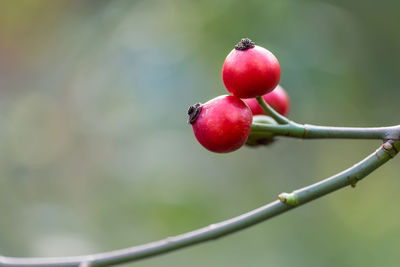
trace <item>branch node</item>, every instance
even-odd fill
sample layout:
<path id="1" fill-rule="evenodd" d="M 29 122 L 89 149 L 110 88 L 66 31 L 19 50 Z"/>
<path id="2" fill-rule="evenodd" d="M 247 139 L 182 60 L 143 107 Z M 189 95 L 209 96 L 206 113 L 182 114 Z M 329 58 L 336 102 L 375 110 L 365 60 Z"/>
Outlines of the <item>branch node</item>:
<path id="1" fill-rule="evenodd" d="M 388 154 L 392 159 L 398 152 L 397 148 L 395 146 L 395 141 L 391 140 L 388 140 L 384 142 L 382 146 L 384 152 Z"/>
<path id="2" fill-rule="evenodd" d="M 352 188 L 355 188 L 358 182 L 358 181 L 362 180 L 358 177 L 360 176 L 354 175 L 356 176 L 349 176 L 347 177 L 348 183 Z M 379 160 L 379 157 L 376 158 Z M 374 155 L 377 156 L 377 154 Z"/>
<path id="3" fill-rule="evenodd" d="M 307 136 L 308 132 L 307 125 L 305 124 L 301 126 L 303 127 L 303 133 L 302 137 L 304 140 Z"/>
<path id="4" fill-rule="evenodd" d="M 279 194 L 278 198 L 282 203 L 294 206 L 297 206 L 299 204 L 298 199 L 296 195 L 297 194 L 291 193 L 282 193 L 280 194 Z"/>
<path id="5" fill-rule="evenodd" d="M 386 150 L 391 150 L 393 147 L 391 143 L 390 142 L 386 142 L 383 144 L 383 148 Z"/>

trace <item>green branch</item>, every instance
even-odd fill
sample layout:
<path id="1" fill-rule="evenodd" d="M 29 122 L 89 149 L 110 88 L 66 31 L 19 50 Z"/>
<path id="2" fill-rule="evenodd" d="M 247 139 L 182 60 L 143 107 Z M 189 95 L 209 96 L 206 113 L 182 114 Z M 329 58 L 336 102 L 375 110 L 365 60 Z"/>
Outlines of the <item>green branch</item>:
<path id="1" fill-rule="evenodd" d="M 340 127 L 320 126 L 296 123 L 283 116 L 276 111 L 267 103 L 266 103 L 262 97 L 256 97 L 257 102 L 264 111 L 277 122 L 279 123 L 279 125 L 263 123 L 253 122 L 251 132 L 261 138 L 265 137 L 270 138 L 272 134 L 278 136 L 283 136 L 308 139 L 328 138 L 353 139 L 368 139 L 391 140 L 395 140 L 400 139 L 400 125 L 388 127 L 373 127 L 369 128 L 361 127 Z"/>
<path id="2" fill-rule="evenodd" d="M 4 257 L 0 256 L 0 267 L 32 267 L 37 266 L 46 267 L 95 266 L 107 266 L 134 261 L 166 253 L 175 250 L 218 238 L 239 231 L 283 213 L 289 210 L 349 185 L 353 186 L 359 181 L 392 158 L 396 155 L 400 148 L 400 140 L 394 141 L 389 139 L 373 153 L 357 164 L 342 172 L 324 180 L 307 187 L 296 190 L 291 193 L 281 193 L 278 200 L 259 208 L 239 216 L 190 232 L 158 241 L 138 246 L 104 253 L 83 256 L 52 258 L 22 258 Z"/>
<path id="3" fill-rule="evenodd" d="M 400 126 L 366 128 L 358 127 L 340 127 L 318 126 L 305 124 L 303 125 L 291 121 L 287 124 L 277 125 L 258 123 L 252 123 L 251 133 L 257 133 L 257 136 L 263 137 L 263 133 L 267 136 L 273 134 L 276 136 L 283 136 L 308 139 L 328 138 L 353 139 L 368 139 L 391 140 L 396 140 L 400 138 L 399 134 L 400 132 Z"/>

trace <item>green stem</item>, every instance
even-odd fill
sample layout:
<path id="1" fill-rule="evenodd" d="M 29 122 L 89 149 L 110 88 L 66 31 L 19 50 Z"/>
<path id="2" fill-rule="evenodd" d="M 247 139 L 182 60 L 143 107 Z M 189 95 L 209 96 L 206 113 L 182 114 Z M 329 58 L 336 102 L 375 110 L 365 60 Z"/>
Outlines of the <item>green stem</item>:
<path id="1" fill-rule="evenodd" d="M 304 124 L 299 124 L 290 120 L 276 111 L 269 105 L 264 100 L 262 97 L 256 97 L 257 102 L 265 112 L 281 125 L 262 124 L 260 123 L 253 123 L 252 128 L 252 132 L 257 132 L 258 136 L 262 132 L 279 136 L 285 136 L 299 138 L 315 139 L 320 138 L 330 138 L 353 139 L 371 139 L 392 140 L 396 140 L 400 138 L 400 125 L 388 127 L 372 127 L 368 128 L 360 127 L 338 127 L 320 126 Z"/>
<path id="2" fill-rule="evenodd" d="M 323 196 L 339 189 L 350 185 L 354 186 L 357 182 L 363 178 L 395 156 L 400 149 L 400 140 L 394 141 L 387 141 L 373 153 L 357 164 L 338 174 L 307 187 L 295 191 L 289 194 L 285 193 L 280 195 L 278 200 L 257 209 L 225 221 L 218 223 L 190 232 L 158 241 L 138 246 L 104 253 L 90 255 L 70 257 L 48 258 L 24 258 L 4 257 L 0 256 L 0 267 L 42 267 L 99 266 L 107 266 L 134 261 L 162 254 L 185 247 L 211 240 L 239 231 L 283 213 L 296 207 Z"/>
<path id="3" fill-rule="evenodd" d="M 267 114 L 273 118 L 280 124 L 287 124 L 291 121 L 290 120 L 280 114 L 276 111 L 268 104 L 267 104 L 261 96 L 257 96 L 256 99 L 258 103 L 261 107 Z"/>
<path id="4" fill-rule="evenodd" d="M 311 139 L 324 138 L 369 139 L 389 140 L 390 139 L 395 140 L 400 138 L 400 126 L 367 128 L 357 127 L 333 127 L 309 125 L 307 124 L 303 125 L 292 122 L 287 123 L 289 124 L 279 125 L 264 124 L 258 123 L 253 123 L 252 128 L 252 132 L 257 134 L 259 137 L 263 132 L 268 137 L 272 133 L 277 136 L 286 136 L 290 137 Z"/>

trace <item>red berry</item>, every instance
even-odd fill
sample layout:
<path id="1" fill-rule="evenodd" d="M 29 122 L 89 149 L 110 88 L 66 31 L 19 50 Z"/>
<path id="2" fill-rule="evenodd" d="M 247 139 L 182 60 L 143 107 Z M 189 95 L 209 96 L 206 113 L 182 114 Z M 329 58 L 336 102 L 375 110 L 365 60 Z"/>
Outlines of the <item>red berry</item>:
<path id="1" fill-rule="evenodd" d="M 263 94 L 263 99 L 275 110 L 280 114 L 284 116 L 288 115 L 290 104 L 289 97 L 286 91 L 279 85 L 273 90 L 273 91 L 264 95 Z M 252 99 L 243 99 L 250 108 L 254 116 L 255 115 L 264 115 L 262 114 L 270 115 L 265 113 L 263 109 L 260 106 L 255 98 L 250 98 Z"/>
<path id="2" fill-rule="evenodd" d="M 246 38 L 241 40 L 230 53 L 229 53 L 224 62 L 222 70 L 222 76 L 225 86 L 229 92 L 238 97 L 243 98 L 252 98 L 257 96 L 261 96 L 273 90 L 279 83 L 281 71 L 279 63 L 275 56 L 271 52 L 266 49 L 256 45 L 249 39 Z"/>
<path id="3" fill-rule="evenodd" d="M 239 97 L 224 95 L 216 98 L 212 99 L 204 104 L 197 104 L 192 106 L 188 109 L 189 118 L 188 122 L 192 124 L 193 129 L 196 139 L 207 149 L 213 152 L 222 153 L 227 153 L 239 149 L 246 141 L 250 133 L 252 121 L 252 114 L 249 108 Z"/>

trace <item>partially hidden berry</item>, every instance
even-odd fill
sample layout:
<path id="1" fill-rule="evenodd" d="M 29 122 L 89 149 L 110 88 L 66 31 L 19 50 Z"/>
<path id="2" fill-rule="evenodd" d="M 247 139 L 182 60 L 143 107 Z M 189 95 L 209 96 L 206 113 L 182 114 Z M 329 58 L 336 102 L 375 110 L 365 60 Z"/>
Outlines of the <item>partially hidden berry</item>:
<path id="1" fill-rule="evenodd" d="M 244 38 L 237 44 L 233 50 L 229 53 L 224 62 L 222 70 L 222 76 L 225 87 L 232 94 L 241 98 L 252 98 L 257 96 L 261 96 L 273 90 L 278 84 L 280 79 L 281 71 L 279 63 L 275 56 L 271 52 L 264 48 L 256 45 L 249 38 Z"/>
<path id="2" fill-rule="evenodd" d="M 264 133 L 251 132 L 246 143 L 246 145 L 253 147 L 260 146 L 264 146 L 272 144 L 276 140 L 273 133 L 263 132 Z M 272 117 L 264 115 L 256 115 L 254 116 L 253 117 L 253 123 L 268 124 L 274 125 L 278 125 L 278 124 Z"/>
<path id="3" fill-rule="evenodd" d="M 284 116 L 288 114 L 290 107 L 290 102 L 289 97 L 286 91 L 279 85 L 273 90 L 273 91 L 264 95 L 263 94 L 263 99 L 276 111 L 280 114 Z M 250 108 L 254 116 L 255 115 L 261 115 L 263 114 L 270 115 L 265 113 L 263 109 L 260 106 L 255 98 L 250 98 L 252 99 L 243 99 Z"/>
<path id="4" fill-rule="evenodd" d="M 213 152 L 222 153 L 226 153 L 234 151 L 244 145 L 250 133 L 252 121 L 252 113 L 248 106 L 239 98 L 235 96 L 223 95 L 210 100 L 203 104 L 197 104 L 189 107 L 188 113 L 189 117 L 188 122 L 192 124 L 193 130 L 196 138 L 202 146 Z"/>

